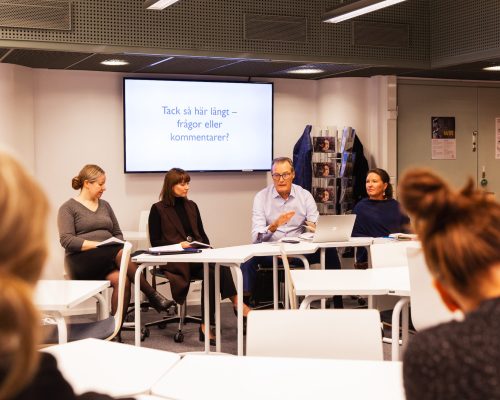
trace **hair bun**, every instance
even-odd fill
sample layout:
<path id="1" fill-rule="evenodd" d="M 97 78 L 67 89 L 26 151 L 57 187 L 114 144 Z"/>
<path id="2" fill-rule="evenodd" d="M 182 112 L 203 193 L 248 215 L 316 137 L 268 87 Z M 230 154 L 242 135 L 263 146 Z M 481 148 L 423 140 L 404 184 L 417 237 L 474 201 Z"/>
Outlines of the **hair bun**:
<path id="1" fill-rule="evenodd" d="M 407 212 L 420 219 L 425 219 L 432 218 L 441 213 L 443 209 L 450 209 L 454 204 L 455 193 L 451 191 L 446 182 L 429 170 L 423 169 L 414 169 L 405 173 L 400 183 L 400 193 L 403 206 Z"/>
<path id="2" fill-rule="evenodd" d="M 72 188 L 76 190 L 78 190 L 82 188 L 82 184 L 81 180 L 79 176 L 74 176 L 76 177 L 72 178 Z"/>

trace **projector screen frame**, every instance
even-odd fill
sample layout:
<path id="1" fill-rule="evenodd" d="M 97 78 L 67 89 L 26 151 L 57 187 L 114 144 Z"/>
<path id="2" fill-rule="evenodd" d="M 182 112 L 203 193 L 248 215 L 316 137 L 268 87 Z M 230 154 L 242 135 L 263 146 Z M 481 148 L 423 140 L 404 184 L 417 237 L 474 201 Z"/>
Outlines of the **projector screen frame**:
<path id="1" fill-rule="evenodd" d="M 270 126 L 270 158 L 268 164 L 265 168 L 231 169 L 192 169 L 186 168 L 186 171 L 192 173 L 226 173 L 231 172 L 233 173 L 266 172 L 270 171 L 272 160 L 274 156 L 274 82 L 258 82 L 231 80 L 188 79 L 179 79 L 148 77 L 132 77 L 124 76 L 122 86 L 123 125 L 123 170 L 125 174 L 158 174 L 167 172 L 169 170 L 127 170 L 127 131 L 126 98 L 126 90 L 125 86 L 127 81 L 155 81 L 204 83 L 223 84 L 265 85 L 270 86 L 271 90 L 270 97 L 271 117 Z M 183 165 L 172 165 L 172 168 L 175 167 L 183 168 Z"/>

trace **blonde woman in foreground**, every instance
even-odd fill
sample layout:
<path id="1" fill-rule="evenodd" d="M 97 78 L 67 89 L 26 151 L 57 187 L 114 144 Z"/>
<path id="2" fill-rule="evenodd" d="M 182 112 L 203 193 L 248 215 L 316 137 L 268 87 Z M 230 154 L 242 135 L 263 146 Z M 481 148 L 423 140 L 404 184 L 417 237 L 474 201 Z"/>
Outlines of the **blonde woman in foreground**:
<path id="1" fill-rule="evenodd" d="M 46 224 L 48 209 L 48 201 L 39 186 L 12 157 L 0 151 L 0 333 L 0 400 L 75 399 L 111 399 L 107 396 L 94 393 L 87 393 L 77 397 L 71 387 L 58 370 L 56 361 L 52 355 L 37 352 L 37 346 L 40 342 L 40 332 L 39 327 L 41 318 L 32 300 L 34 287 L 40 275 L 47 256 L 46 231 Z"/>
<path id="2" fill-rule="evenodd" d="M 408 400 L 435 399 L 451 400 L 456 399 L 500 399 L 500 204 L 480 190 L 475 189 L 472 179 L 459 191 L 452 190 L 441 178 L 428 170 L 412 170 L 404 175 L 400 183 L 400 198 L 414 225 L 415 230 L 421 241 L 427 265 L 434 279 L 434 284 L 446 306 L 453 311 L 459 309 L 465 313 L 465 320 L 445 323 L 417 333 L 412 339 L 404 356 L 403 368 L 406 396 Z"/>

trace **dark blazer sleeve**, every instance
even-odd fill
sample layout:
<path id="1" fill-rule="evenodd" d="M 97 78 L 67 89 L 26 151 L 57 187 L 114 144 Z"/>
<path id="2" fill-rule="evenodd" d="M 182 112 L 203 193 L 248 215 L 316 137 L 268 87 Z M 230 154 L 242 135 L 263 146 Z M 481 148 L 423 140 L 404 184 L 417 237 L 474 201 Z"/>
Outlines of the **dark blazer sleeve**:
<path id="1" fill-rule="evenodd" d="M 152 247 L 166 245 L 162 239 L 161 219 L 157 207 L 154 205 L 152 205 L 149 216 L 148 221 L 148 225 L 150 241 Z"/>
<path id="2" fill-rule="evenodd" d="M 207 244 L 211 244 L 210 243 L 209 239 L 204 229 L 200 211 L 196 203 L 194 203 L 196 208 L 197 216 L 197 220 L 198 230 L 200 234 L 202 237 L 202 242 Z"/>

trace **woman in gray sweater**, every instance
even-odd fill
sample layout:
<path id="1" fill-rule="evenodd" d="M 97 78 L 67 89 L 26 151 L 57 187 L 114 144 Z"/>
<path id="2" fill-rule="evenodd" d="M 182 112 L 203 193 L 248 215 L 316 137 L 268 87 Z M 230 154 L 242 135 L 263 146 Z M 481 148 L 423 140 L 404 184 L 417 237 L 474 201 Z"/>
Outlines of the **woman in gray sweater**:
<path id="1" fill-rule="evenodd" d="M 60 208 L 58 214 L 58 226 L 61 245 L 66 249 L 65 264 L 73 279 L 80 280 L 109 280 L 113 288 L 112 303 L 112 313 L 116 313 L 117 305 L 118 272 L 122 253 L 122 244 L 112 244 L 98 247 L 99 243 L 113 237 L 123 240 L 123 236 L 117 220 L 109 203 L 100 198 L 106 189 L 106 178 L 105 173 L 98 165 L 85 165 L 77 176 L 72 179 L 72 187 L 76 190 L 80 190 L 79 194 L 65 202 Z M 165 311 L 176 302 L 169 300 L 152 288 L 145 278 L 141 275 L 140 289 L 146 295 L 150 303 L 158 312 Z M 130 284 L 134 279 L 137 265 L 130 260 L 127 273 L 128 281 L 125 294 L 126 300 L 124 309 L 126 312 L 130 299 Z"/>

